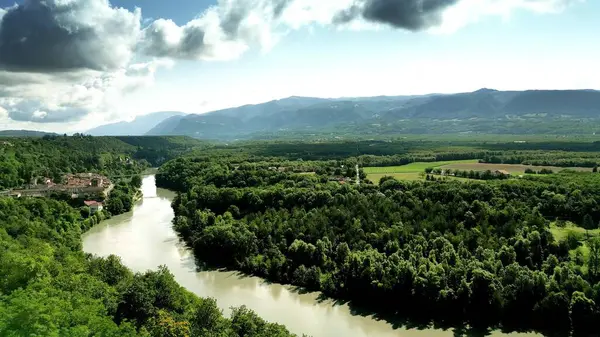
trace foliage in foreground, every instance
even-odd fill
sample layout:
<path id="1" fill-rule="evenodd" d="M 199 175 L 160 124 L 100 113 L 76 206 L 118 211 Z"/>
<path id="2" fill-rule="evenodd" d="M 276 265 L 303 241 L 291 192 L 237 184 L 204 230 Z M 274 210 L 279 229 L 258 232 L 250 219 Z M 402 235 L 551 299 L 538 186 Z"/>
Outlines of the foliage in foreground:
<path id="1" fill-rule="evenodd" d="M 230 318 L 224 317 L 213 299 L 198 298 L 178 285 L 166 268 L 142 273 L 133 273 L 123 265 L 117 257 L 99 258 L 84 254 L 81 249 L 82 220 L 78 211 L 63 202 L 54 200 L 25 198 L 21 199 L 0 198 L 0 300 L 0 336 L 9 336 L 227 336 L 292 336 L 283 326 L 267 323 L 245 307 L 234 308 Z"/>

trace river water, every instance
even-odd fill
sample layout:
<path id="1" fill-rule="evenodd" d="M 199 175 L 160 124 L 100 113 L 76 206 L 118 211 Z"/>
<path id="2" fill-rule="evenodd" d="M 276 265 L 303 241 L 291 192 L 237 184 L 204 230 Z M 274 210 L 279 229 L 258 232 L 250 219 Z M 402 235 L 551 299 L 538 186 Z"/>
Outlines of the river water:
<path id="1" fill-rule="evenodd" d="M 197 272 L 193 256 L 178 239 L 170 224 L 174 216 L 170 205 L 175 193 L 167 190 L 155 188 L 155 175 L 150 175 L 143 178 L 143 199 L 135 205 L 132 211 L 109 219 L 94 227 L 83 236 L 83 251 L 103 256 L 114 254 L 121 257 L 123 263 L 133 270 L 143 272 L 150 269 L 154 270 L 161 265 L 166 265 L 179 283 L 184 287 L 202 297 L 213 297 L 228 316 L 231 307 L 245 305 L 266 320 L 283 324 L 291 331 L 299 335 L 306 334 L 316 337 L 344 336 L 349 337 L 451 337 L 456 335 L 451 331 L 428 329 L 424 330 L 400 328 L 394 329 L 390 323 L 365 316 L 353 315 L 348 305 L 337 305 L 330 301 L 318 301 L 318 293 L 299 294 L 291 287 L 268 283 L 259 278 L 243 276 L 233 272 L 211 271 Z M 531 336 L 537 335 L 513 333 L 510 337 Z M 491 336 L 510 336 L 496 331 Z"/>

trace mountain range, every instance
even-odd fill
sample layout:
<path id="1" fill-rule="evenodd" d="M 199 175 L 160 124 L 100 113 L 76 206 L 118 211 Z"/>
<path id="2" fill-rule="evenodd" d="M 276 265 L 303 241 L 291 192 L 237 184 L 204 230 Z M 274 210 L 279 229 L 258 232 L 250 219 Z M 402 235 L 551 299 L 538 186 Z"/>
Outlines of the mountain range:
<path id="1" fill-rule="evenodd" d="M 123 121 L 99 126 L 85 132 L 87 134 L 94 136 L 120 136 L 125 135 L 138 136 L 143 135 L 150 131 L 153 128 L 166 119 L 175 116 L 180 116 L 184 114 L 182 112 L 168 111 L 161 112 L 156 112 L 137 117 L 133 120 L 129 122 Z"/>
<path id="2" fill-rule="evenodd" d="M 596 132 L 588 128 L 600 126 L 600 91 L 590 90 L 549 90 L 503 91 L 485 88 L 473 92 L 454 94 L 434 94 L 418 96 L 386 96 L 330 99 L 309 97 L 291 97 L 254 105 L 248 105 L 201 114 L 180 115 L 168 118 L 147 132 L 148 135 L 185 135 L 198 138 L 215 139 L 248 138 L 261 133 L 309 132 L 347 132 L 379 134 L 390 133 L 443 133 L 466 132 L 501 133 L 551 133 L 556 132 L 579 133 Z"/>
<path id="3" fill-rule="evenodd" d="M 503 91 L 485 88 L 473 92 L 453 94 L 431 94 L 427 95 L 332 98 L 299 97 L 295 96 L 253 105 L 247 105 L 200 114 L 186 114 L 179 112 L 158 112 L 138 117 L 130 122 L 121 122 L 100 126 L 85 133 L 93 135 L 182 135 L 205 139 L 225 140 L 268 137 L 296 134 L 366 134 L 370 135 L 451 133 L 574 134 L 588 134 L 600 132 L 600 91 L 590 90 L 549 90 Z"/>

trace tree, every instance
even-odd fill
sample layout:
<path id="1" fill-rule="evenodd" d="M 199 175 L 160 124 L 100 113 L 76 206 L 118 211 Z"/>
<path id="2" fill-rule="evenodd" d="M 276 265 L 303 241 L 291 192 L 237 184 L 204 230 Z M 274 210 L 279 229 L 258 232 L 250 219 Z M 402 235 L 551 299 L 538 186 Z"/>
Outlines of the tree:
<path id="1" fill-rule="evenodd" d="M 570 305 L 568 297 L 562 293 L 551 293 L 535 306 L 534 310 L 536 322 L 536 326 L 545 328 L 549 327 L 556 330 L 563 331 L 570 331 Z"/>
<path id="2" fill-rule="evenodd" d="M 222 312 L 218 307 L 214 298 L 204 298 L 200 300 L 199 304 L 195 306 L 191 320 L 191 324 L 194 335 L 200 336 L 209 331 L 216 331 L 221 329 L 224 322 L 222 315 Z"/>
<path id="3" fill-rule="evenodd" d="M 107 209 L 111 214 L 116 215 L 124 213 L 124 207 L 123 203 L 119 197 L 112 197 L 108 199 L 107 204 Z"/>
<path id="4" fill-rule="evenodd" d="M 189 322 L 185 321 L 176 322 L 172 315 L 167 312 L 163 310 L 159 310 L 157 317 L 153 317 L 149 322 L 147 329 L 151 336 L 159 337 L 190 337 L 190 326 Z"/>
<path id="5" fill-rule="evenodd" d="M 588 271 L 591 278 L 596 281 L 600 279 L 600 238 L 596 237 L 588 240 L 588 245 L 590 250 L 589 254 L 588 265 Z"/>
<path id="6" fill-rule="evenodd" d="M 598 315 L 594 301 L 586 297 L 584 293 L 577 291 L 573 293 L 571 301 L 571 318 L 574 332 L 578 335 L 587 335 L 596 331 L 597 331 L 597 325 L 596 320 Z"/>
<path id="7" fill-rule="evenodd" d="M 595 223 L 593 220 L 593 219 L 590 214 L 586 214 L 583 218 L 583 225 L 582 223 L 583 228 L 588 229 L 594 229 L 595 227 Z"/>
<path id="8" fill-rule="evenodd" d="M 142 185 L 142 179 L 140 175 L 134 175 L 131 179 L 131 185 L 134 187 L 139 189 Z"/>
<path id="9" fill-rule="evenodd" d="M 567 235 L 566 241 L 569 248 L 571 250 L 575 249 L 580 246 L 581 236 L 581 235 L 573 231 L 569 231 Z"/>

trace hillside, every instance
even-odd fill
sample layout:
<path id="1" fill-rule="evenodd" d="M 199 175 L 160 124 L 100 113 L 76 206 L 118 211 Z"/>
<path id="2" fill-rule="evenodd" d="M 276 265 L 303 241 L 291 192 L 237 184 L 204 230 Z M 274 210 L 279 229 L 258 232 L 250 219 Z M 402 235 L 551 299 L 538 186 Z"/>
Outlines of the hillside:
<path id="1" fill-rule="evenodd" d="M 172 117 L 184 115 L 182 112 L 166 111 L 156 112 L 137 117 L 132 122 L 125 122 L 125 121 L 103 125 L 84 132 L 93 136 L 124 136 L 128 135 L 135 136 L 144 135 L 150 131 L 153 128 L 165 120 Z"/>
<path id="2" fill-rule="evenodd" d="M 250 138 L 265 133 L 301 132 L 316 133 L 322 132 L 339 133 L 393 134 L 404 133 L 457 133 L 461 132 L 496 133 L 568 133 L 592 134 L 600 125 L 600 92 L 591 90 L 556 90 L 500 91 L 489 89 L 481 89 L 474 92 L 454 94 L 434 94 L 419 96 L 405 96 L 326 99 L 306 97 L 294 97 L 253 105 L 249 105 L 201 114 L 172 117 L 159 124 L 148 133 L 152 135 L 186 135 L 198 138 L 219 139 Z"/>

